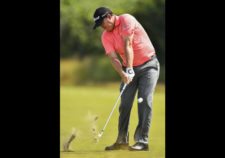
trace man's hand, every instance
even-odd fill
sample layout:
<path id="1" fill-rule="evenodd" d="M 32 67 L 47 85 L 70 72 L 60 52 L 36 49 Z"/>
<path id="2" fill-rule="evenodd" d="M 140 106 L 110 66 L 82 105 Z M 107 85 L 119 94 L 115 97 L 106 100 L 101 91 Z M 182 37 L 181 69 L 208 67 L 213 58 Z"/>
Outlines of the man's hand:
<path id="1" fill-rule="evenodd" d="M 121 76 L 124 83 L 128 84 L 132 81 L 134 76 L 135 76 L 135 74 L 133 70 L 133 68 L 126 68 L 126 72 L 123 72 L 122 76 Z"/>
<path id="2" fill-rule="evenodd" d="M 126 68 L 126 73 L 131 80 L 132 80 L 135 75 L 133 68 Z"/>
<path id="3" fill-rule="evenodd" d="M 123 71 L 122 66 L 119 59 L 118 58 L 116 53 L 114 52 L 112 52 L 108 54 L 108 56 L 115 70 L 118 72 L 122 79 L 124 83 L 129 84 L 132 80 L 135 75 L 135 74 L 132 67 L 128 67 L 126 68 L 126 72 Z"/>
<path id="4" fill-rule="evenodd" d="M 123 72 L 121 76 L 122 79 L 125 84 L 129 84 L 132 80 L 129 76 L 128 78 L 128 74 L 125 72 Z"/>

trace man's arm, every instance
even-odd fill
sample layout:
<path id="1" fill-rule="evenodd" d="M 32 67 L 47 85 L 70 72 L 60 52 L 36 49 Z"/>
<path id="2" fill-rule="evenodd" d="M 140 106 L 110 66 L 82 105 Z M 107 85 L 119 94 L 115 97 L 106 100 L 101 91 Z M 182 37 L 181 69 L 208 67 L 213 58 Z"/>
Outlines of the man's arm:
<path id="1" fill-rule="evenodd" d="M 123 37 L 123 38 L 125 45 L 125 51 L 127 66 L 127 68 L 133 68 L 133 48 L 132 46 L 133 34 L 128 36 Z"/>
<path id="2" fill-rule="evenodd" d="M 129 84 L 131 81 L 125 72 L 123 71 L 122 66 L 122 65 L 115 52 L 112 52 L 108 54 L 108 56 L 110 60 L 112 65 L 117 72 L 118 72 L 122 79 L 124 83 Z"/>
<path id="3" fill-rule="evenodd" d="M 126 72 L 128 75 L 128 77 L 130 78 L 131 82 L 132 80 L 135 75 L 133 68 L 133 57 L 134 59 L 133 50 L 132 44 L 133 38 L 133 33 L 132 35 L 124 36 L 123 35 L 123 39 L 125 44 L 125 52 L 127 65 Z"/>

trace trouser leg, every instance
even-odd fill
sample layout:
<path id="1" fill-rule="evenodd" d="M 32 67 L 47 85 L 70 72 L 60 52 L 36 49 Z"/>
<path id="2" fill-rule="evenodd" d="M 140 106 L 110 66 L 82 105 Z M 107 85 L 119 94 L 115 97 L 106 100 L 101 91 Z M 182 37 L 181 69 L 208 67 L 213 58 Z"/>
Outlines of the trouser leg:
<path id="1" fill-rule="evenodd" d="M 128 84 L 123 93 L 121 97 L 121 101 L 119 109 L 119 116 L 118 133 L 117 142 L 120 143 L 128 143 L 129 139 L 128 130 L 129 123 L 131 111 L 132 106 L 137 89 L 137 85 L 135 77 L 134 80 L 129 84 Z M 120 90 L 120 92 L 123 86 L 123 83 L 121 83 Z"/>
<path id="2" fill-rule="evenodd" d="M 140 103 L 138 103 L 138 114 L 139 122 L 136 129 L 134 137 L 135 141 L 143 143 L 148 144 L 149 131 L 151 122 L 152 114 L 152 109 L 153 95 L 155 88 L 159 75 L 159 66 L 158 64 L 158 69 L 152 68 L 145 69 L 142 73 L 138 81 L 138 98 L 143 98 L 143 101 Z"/>

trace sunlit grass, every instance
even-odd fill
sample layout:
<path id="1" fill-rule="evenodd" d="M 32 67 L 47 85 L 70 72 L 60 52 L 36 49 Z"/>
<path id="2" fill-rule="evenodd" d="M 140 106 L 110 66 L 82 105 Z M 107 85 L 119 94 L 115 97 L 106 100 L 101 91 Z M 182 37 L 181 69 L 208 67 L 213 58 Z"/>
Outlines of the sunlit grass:
<path id="1" fill-rule="evenodd" d="M 97 126 L 99 130 L 102 129 L 106 121 L 119 94 L 119 83 L 113 83 L 100 86 L 60 86 L 60 142 L 61 140 L 60 148 L 62 151 L 62 144 L 68 137 L 71 132 L 73 127 L 77 129 L 78 134 L 74 141 L 71 143 L 71 147 L 75 152 L 68 153 L 60 152 L 61 158 L 108 158 L 117 157 L 119 156 L 125 158 L 127 157 L 132 158 L 150 158 L 165 158 L 165 89 L 164 85 L 157 85 L 154 97 L 153 111 L 153 115 L 152 122 L 150 130 L 150 140 L 149 138 L 150 152 L 135 152 L 123 151 L 105 152 L 104 150 L 105 146 L 110 145 L 115 142 L 117 136 L 118 116 L 118 107 L 116 108 L 106 129 L 103 136 L 97 144 L 93 143 L 93 136 L 90 130 L 91 122 L 87 119 L 88 113 L 92 113 L 94 115 L 98 115 Z M 136 127 L 138 119 L 137 114 L 137 99 L 135 99 L 131 115 L 130 123 L 129 127 L 130 137 L 130 144 L 134 144 L 133 137 L 134 131 Z"/>

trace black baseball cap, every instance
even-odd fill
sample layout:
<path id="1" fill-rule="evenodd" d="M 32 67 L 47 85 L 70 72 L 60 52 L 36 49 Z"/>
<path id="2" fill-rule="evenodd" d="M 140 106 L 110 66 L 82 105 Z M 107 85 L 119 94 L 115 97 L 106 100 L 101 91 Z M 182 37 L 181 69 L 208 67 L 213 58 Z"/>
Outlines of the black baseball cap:
<path id="1" fill-rule="evenodd" d="M 108 8 L 104 7 L 100 7 L 96 9 L 93 16 L 95 24 L 93 28 L 93 29 L 97 29 L 95 28 L 101 25 L 103 20 L 108 14 L 112 14 L 112 11 Z"/>

